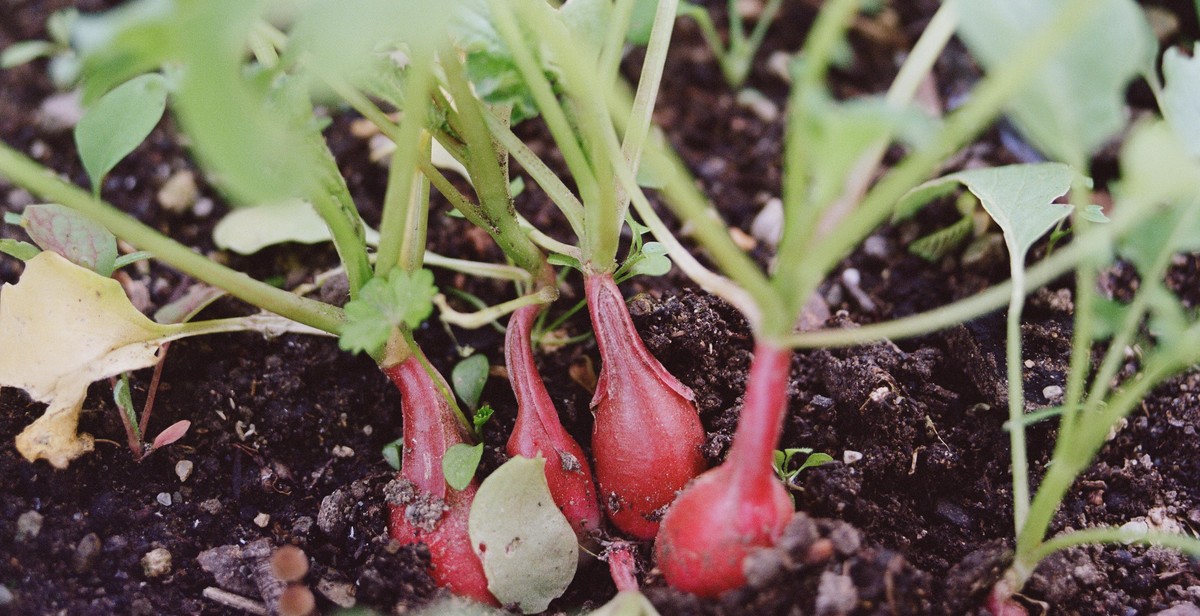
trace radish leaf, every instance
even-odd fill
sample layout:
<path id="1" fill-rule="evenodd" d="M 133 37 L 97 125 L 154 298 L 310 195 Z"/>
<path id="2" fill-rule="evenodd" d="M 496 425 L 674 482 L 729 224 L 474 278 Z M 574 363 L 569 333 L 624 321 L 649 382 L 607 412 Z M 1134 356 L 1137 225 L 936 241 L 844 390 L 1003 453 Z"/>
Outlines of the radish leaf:
<path id="1" fill-rule="evenodd" d="M 364 285 L 358 297 L 345 305 L 346 323 L 339 342 L 342 349 L 354 352 L 378 350 L 385 344 L 393 329 L 401 326 L 416 327 L 430 315 L 433 309 L 433 298 L 437 292 L 431 271 L 423 269 L 410 273 L 398 269 L 391 271 L 387 278 L 374 278 Z"/>
<path id="2" fill-rule="evenodd" d="M 10 239 L 0 239 L 0 252 L 24 261 L 31 259 L 41 252 L 38 247 L 26 242 Z"/>
<path id="3" fill-rule="evenodd" d="M 50 403 L 45 413 L 18 436 L 15 444 L 22 455 L 31 461 L 41 458 L 60 468 L 92 448 L 92 437 L 75 433 L 87 388 L 91 382 L 156 364 L 158 346 L 178 334 L 181 328 L 152 322 L 133 307 L 118 282 L 73 264 L 54 252 L 47 251 L 28 261 L 18 284 L 4 285 L 0 299 L 0 357 L 0 385 L 23 388 L 35 401 Z"/>
<path id="4" fill-rule="evenodd" d="M 134 150 L 150 133 L 158 123 L 165 111 L 168 91 L 165 78 L 161 74 L 153 73 L 134 78 L 107 93 L 88 108 L 75 129 L 75 140 L 84 166 L 91 181 L 94 193 L 99 193 L 104 176 L 122 159 Z"/>
<path id="5" fill-rule="evenodd" d="M 70 261 L 106 277 L 112 274 L 118 254 L 116 237 L 103 226 L 68 208 L 57 204 L 36 204 L 26 207 L 22 217 L 22 226 L 38 246 L 45 250 L 56 252 Z"/>
<path id="6" fill-rule="evenodd" d="M 456 364 L 452 370 L 451 375 L 452 384 L 456 393 L 470 409 L 476 409 L 488 376 L 489 365 L 486 355 L 478 354 L 466 358 Z"/>
<path id="7" fill-rule="evenodd" d="M 482 457 L 483 447 L 482 443 L 473 446 L 462 443 L 458 443 L 446 450 L 442 462 L 442 470 L 447 484 L 456 490 L 463 490 L 470 483 L 474 476 L 479 463 Z"/>
<path id="8" fill-rule="evenodd" d="M 1043 63 L 1009 107 L 1012 118 L 1022 131 L 1040 150 L 1054 158 L 1069 162 L 1081 162 L 1126 124 L 1125 87 L 1137 74 L 1150 68 L 1148 61 L 1157 44 L 1137 4 L 1129 0 L 1095 0 L 1085 23 L 1078 27 L 1047 62 Z M 961 0 L 957 6 L 961 21 L 959 34 L 976 59 L 989 71 L 1006 64 L 1059 14 L 1065 0 Z"/>
<path id="9" fill-rule="evenodd" d="M 564 592 L 574 576 L 578 560 L 578 545 L 574 531 L 554 502 L 545 477 L 543 458 L 531 459 L 516 455 L 485 479 L 475 496 L 468 522 L 471 543 L 482 563 L 489 582 L 488 588 L 503 605 L 515 604 L 525 613 L 539 613 Z"/>
<path id="10" fill-rule="evenodd" d="M 591 612 L 589 616 L 661 616 L 646 597 L 637 591 L 624 591 L 618 593 L 613 599 L 596 610 Z"/>
<path id="11" fill-rule="evenodd" d="M 1161 98 L 1163 115 L 1193 157 L 1200 156 L 1200 60 L 1195 57 L 1196 51 L 1200 51 L 1200 45 L 1196 45 L 1191 57 L 1186 56 L 1176 48 L 1169 49 L 1163 54 L 1162 67 L 1164 82 Z"/>

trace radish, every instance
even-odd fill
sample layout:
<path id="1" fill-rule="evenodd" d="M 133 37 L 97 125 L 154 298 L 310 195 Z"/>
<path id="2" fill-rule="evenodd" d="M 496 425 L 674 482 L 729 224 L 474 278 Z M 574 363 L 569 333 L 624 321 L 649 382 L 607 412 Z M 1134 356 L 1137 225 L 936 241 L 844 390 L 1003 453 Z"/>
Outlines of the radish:
<path id="1" fill-rule="evenodd" d="M 683 492 L 667 512 L 656 541 L 656 560 L 668 583 L 674 587 L 706 597 L 715 597 L 725 591 L 744 585 L 743 561 L 753 550 L 772 545 L 781 536 L 794 511 L 792 501 L 772 469 L 772 455 L 781 434 L 792 351 L 761 342 L 757 346 L 749 375 L 744 407 L 727 461 L 702 475 Z"/>
<path id="2" fill-rule="evenodd" d="M 443 456 L 452 445 L 468 442 L 468 432 L 448 402 L 446 382 L 429 365 L 415 346 L 411 355 L 399 363 L 384 367 L 383 371 L 400 391 L 402 403 L 404 445 L 399 480 L 389 490 L 389 536 L 403 544 L 426 543 L 430 549 L 433 581 L 457 595 L 494 605 L 498 604 L 488 589 L 488 581 L 478 557 L 474 554 L 468 534 L 468 514 L 479 482 L 473 481 L 462 491 L 447 486 L 442 469 Z"/>
<path id="3" fill-rule="evenodd" d="M 602 360 L 596 391 L 591 404 L 595 419 L 592 442 L 601 497 L 608 518 L 622 531 L 640 539 L 651 539 L 657 534 L 662 510 L 674 500 L 677 492 L 706 468 L 701 449 L 706 439 L 690 389 L 671 376 L 645 347 L 632 324 L 625 302 L 610 274 L 594 273 L 586 277 L 586 291 L 589 309 Z"/>
<path id="4" fill-rule="evenodd" d="M 545 470 L 548 485 L 555 501 L 581 540 L 600 528 L 600 513 L 591 468 L 581 447 L 564 429 L 535 365 L 530 336 L 533 324 L 542 307 L 534 305 L 521 308 L 514 312 L 510 320 L 506 337 L 506 363 L 510 380 L 518 403 L 517 420 L 505 450 L 510 456 L 543 457 L 547 459 Z"/>

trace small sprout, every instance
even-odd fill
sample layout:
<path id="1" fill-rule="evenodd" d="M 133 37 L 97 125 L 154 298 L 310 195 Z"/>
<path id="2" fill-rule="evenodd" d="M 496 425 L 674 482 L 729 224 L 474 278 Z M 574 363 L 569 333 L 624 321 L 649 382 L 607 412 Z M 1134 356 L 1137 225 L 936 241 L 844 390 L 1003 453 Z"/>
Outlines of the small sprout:
<path id="1" fill-rule="evenodd" d="M 401 458 L 403 450 L 403 438 L 401 437 L 385 445 L 382 450 L 382 455 L 391 468 L 399 471 L 401 464 Z"/>
<path id="2" fill-rule="evenodd" d="M 185 436 L 190 427 L 191 422 L 187 420 L 181 420 L 176 422 L 158 434 L 153 441 L 150 449 L 147 453 L 169 445 L 177 441 Z"/>
<path id="3" fill-rule="evenodd" d="M 478 409 L 472 419 L 472 422 L 474 430 L 477 435 L 481 435 L 483 428 L 492 417 L 495 409 L 488 405 L 484 405 Z"/>
<path id="4" fill-rule="evenodd" d="M 346 322 L 339 344 L 342 349 L 354 352 L 368 351 L 373 353 L 381 350 L 394 328 L 404 325 L 415 328 L 430 315 L 433 309 L 433 298 L 437 292 L 431 271 L 422 269 L 411 274 L 395 268 L 386 278 L 374 278 L 364 285 L 359 296 L 345 306 Z"/>
<path id="5" fill-rule="evenodd" d="M 447 484 L 457 490 L 464 490 L 474 477 L 477 468 L 483 454 L 483 444 L 470 445 L 460 443 L 452 446 L 446 451 L 442 461 L 442 468 Z"/>
<path id="6" fill-rule="evenodd" d="M 275 577 L 284 582 L 298 582 L 307 574 L 309 567 L 309 561 L 303 550 L 293 545 L 284 545 L 275 550 L 270 558 L 270 567 Z"/>
<path id="7" fill-rule="evenodd" d="M 471 409 L 477 408 L 482 392 L 488 376 L 489 364 L 487 357 L 481 354 L 476 354 L 462 360 L 455 365 L 451 373 L 451 381 L 455 391 L 461 400 Z"/>
<path id="8" fill-rule="evenodd" d="M 834 459 L 828 454 L 814 451 L 810 448 L 789 448 L 774 451 L 773 467 L 780 480 L 790 485 L 797 475 L 809 468 L 813 468 L 830 462 Z M 804 462 L 796 469 L 790 471 L 793 461 L 800 455 L 806 455 Z"/>

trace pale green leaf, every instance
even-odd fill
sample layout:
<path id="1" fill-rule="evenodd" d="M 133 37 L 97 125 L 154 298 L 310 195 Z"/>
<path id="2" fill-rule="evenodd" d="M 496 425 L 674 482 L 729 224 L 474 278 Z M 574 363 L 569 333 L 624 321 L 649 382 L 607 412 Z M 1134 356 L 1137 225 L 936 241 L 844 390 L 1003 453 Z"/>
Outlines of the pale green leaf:
<path id="1" fill-rule="evenodd" d="M 971 235 L 973 228 L 973 217 L 968 215 L 961 218 L 952 225 L 924 236 L 912 242 L 909 246 L 909 252 L 931 262 L 938 261 L 965 242 Z"/>
<path id="2" fill-rule="evenodd" d="M 594 54 L 598 54 L 602 48 L 609 23 L 612 17 L 613 9 L 613 4 L 611 0 L 567 0 L 558 11 L 561 18 L 573 36 L 574 40 L 586 46 L 588 50 Z"/>
<path id="3" fill-rule="evenodd" d="M 1200 188 L 1200 166 L 1187 152 L 1183 143 L 1164 121 L 1151 121 L 1137 124 L 1125 142 L 1120 155 L 1121 180 L 1114 190 L 1118 202 L 1130 200 L 1140 203 L 1171 202 L 1192 199 Z"/>
<path id="4" fill-rule="evenodd" d="M 621 591 L 612 600 L 590 613 L 590 616 L 661 616 L 646 597 L 637 591 Z"/>
<path id="5" fill-rule="evenodd" d="M 89 106 L 115 86 L 133 77 L 160 68 L 173 52 L 171 24 L 177 21 L 179 3 L 174 0 L 135 0 L 105 12 L 85 15 L 65 14 L 61 22 L 49 24 L 54 28 L 51 32 L 56 40 L 68 31 L 71 45 L 81 60 L 84 104 Z"/>
<path id="6" fill-rule="evenodd" d="M 453 387 L 458 396 L 469 408 L 473 409 L 477 407 L 485 384 L 488 377 L 489 365 L 487 357 L 481 354 L 475 354 L 460 361 L 452 368 L 451 379 Z"/>
<path id="7" fill-rule="evenodd" d="M 92 183 L 94 191 L 98 192 L 104 176 L 147 137 L 157 124 L 165 111 L 168 91 L 162 74 L 153 73 L 134 78 L 107 93 L 86 110 L 75 129 L 75 141 L 84 166 Z"/>
<path id="8" fill-rule="evenodd" d="M 446 483 L 456 490 L 462 490 L 467 487 L 473 478 L 483 453 L 483 443 L 472 446 L 462 443 L 458 443 L 446 450 L 442 462 L 442 468 Z"/>
<path id="9" fill-rule="evenodd" d="M 0 252 L 21 260 L 26 261 L 34 257 L 42 251 L 38 247 L 30 243 L 12 239 L 4 238 L 0 240 Z"/>
<path id="10" fill-rule="evenodd" d="M 577 539 L 569 523 L 555 504 L 546 482 L 543 458 L 531 459 L 518 456 L 511 459 L 485 479 L 475 497 L 468 520 L 468 527 L 471 543 L 482 563 L 492 594 L 503 604 L 514 604 L 526 613 L 540 612 L 564 592 L 574 576 L 578 560 Z"/>
<path id="11" fill-rule="evenodd" d="M 92 382 L 156 364 L 158 346 L 179 332 L 179 327 L 156 324 L 134 309 L 118 282 L 67 261 L 56 253 L 45 251 L 28 261 L 19 283 L 0 288 L 0 368 L 0 386 L 21 387 L 36 401 L 49 403 L 47 412 L 17 436 L 17 449 L 30 461 L 41 458 L 60 468 L 92 447 L 91 437 L 76 434 L 78 418 L 88 386 Z"/>
<path id="12" fill-rule="evenodd" d="M 1085 20 L 1034 73 L 1024 89 L 1008 104 L 1011 118 L 1024 134 L 1043 152 L 1053 158 L 1069 162 L 1082 162 L 1126 124 L 1125 89 L 1131 80 L 1148 68 L 1144 65 L 1156 41 L 1138 5 L 1131 0 L 1093 0 Z M 1008 63 L 1059 15 L 1067 0 L 959 0 L 960 35 L 974 57 L 991 72 Z"/>
<path id="13" fill-rule="evenodd" d="M 385 445 L 382 450 L 382 455 L 391 468 L 399 471 L 401 464 L 401 460 L 403 448 L 403 438 L 399 438 Z"/>
<path id="14" fill-rule="evenodd" d="M 1084 208 L 1081 213 L 1082 217 L 1090 222 L 1101 224 L 1106 224 L 1111 222 L 1111 220 L 1104 212 L 1102 206 L 1096 204 L 1092 204 Z"/>
<path id="15" fill-rule="evenodd" d="M 5 48 L 0 54 L 0 68 L 7 69 L 27 63 L 41 57 L 50 56 L 55 50 L 55 45 L 47 41 L 35 40 L 16 42 Z"/>
<path id="16" fill-rule="evenodd" d="M 213 242 L 221 249 L 232 250 L 241 254 L 252 254 L 270 246 L 290 242 L 313 244 L 332 240 L 328 226 L 309 202 L 299 199 L 289 199 L 282 201 L 234 210 L 225 216 L 213 230 Z M 366 227 L 366 242 L 371 245 L 378 244 L 378 232 Z"/>
<path id="17" fill-rule="evenodd" d="M 960 172 L 949 176 L 962 183 L 979 199 L 984 208 L 1002 230 L 1012 259 L 1022 261 L 1029 247 L 1073 210 L 1070 206 L 1052 202 L 1069 190 L 1073 174 L 1071 168 L 1062 163 L 1043 163 L 976 169 Z"/>
<path id="18" fill-rule="evenodd" d="M 809 454 L 803 464 L 796 470 L 795 475 L 809 468 L 814 468 L 833 461 L 833 457 L 825 453 L 818 452 Z"/>
<path id="19" fill-rule="evenodd" d="M 934 179 L 917 186 L 906 193 L 896 205 L 893 222 L 904 220 L 912 216 L 926 205 L 936 200 L 953 193 L 958 189 L 960 183 L 951 175 Z"/>
<path id="20" fill-rule="evenodd" d="M 22 214 L 22 226 L 37 245 L 44 250 L 54 251 L 73 263 L 94 271 L 103 276 L 111 276 L 118 254 L 117 240 L 114 235 L 101 225 L 67 207 L 56 204 L 35 204 L 27 207 Z"/>
<path id="21" fill-rule="evenodd" d="M 1195 57 L 1196 50 L 1200 50 L 1199 45 L 1194 47 L 1192 56 L 1186 56 L 1177 48 L 1170 48 L 1163 54 L 1162 67 L 1164 82 L 1161 98 L 1163 115 L 1191 156 L 1195 157 L 1200 156 L 1200 60 Z"/>
<path id="22" fill-rule="evenodd" d="M 661 276 L 669 272 L 672 264 L 670 260 L 667 256 L 659 254 L 660 255 L 646 255 L 635 263 L 630 270 L 631 275 Z"/>

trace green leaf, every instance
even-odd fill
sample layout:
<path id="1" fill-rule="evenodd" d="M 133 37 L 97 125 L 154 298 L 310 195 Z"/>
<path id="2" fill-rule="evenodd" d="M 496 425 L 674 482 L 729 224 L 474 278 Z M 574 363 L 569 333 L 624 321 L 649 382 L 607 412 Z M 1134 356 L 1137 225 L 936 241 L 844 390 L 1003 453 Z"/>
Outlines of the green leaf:
<path id="1" fill-rule="evenodd" d="M 125 416 L 130 426 L 132 426 L 136 438 L 140 441 L 143 437 L 140 432 L 140 425 L 137 413 L 134 407 L 131 394 L 128 377 L 128 373 L 122 373 L 116 382 L 113 387 L 113 399 L 118 408 Z"/>
<path id="2" fill-rule="evenodd" d="M 1011 117 L 1020 130 L 1043 152 L 1058 160 L 1081 163 L 1126 124 L 1125 88 L 1132 79 L 1148 68 L 1145 64 L 1156 42 L 1140 8 L 1132 0 L 1094 0 L 1086 20 L 1033 75 L 1027 85 L 1009 105 Z M 957 6 L 960 19 L 959 34 L 975 58 L 989 71 L 1005 65 L 1059 14 L 1067 0 L 959 0 Z"/>
<path id="3" fill-rule="evenodd" d="M 71 44 L 81 59 L 84 91 L 83 100 L 85 106 L 89 106 L 115 86 L 133 77 L 159 68 L 171 57 L 174 50 L 172 24 L 177 23 L 180 3 L 173 0 L 138 0 L 102 13 L 86 15 L 65 15 L 61 24 L 54 24 L 53 35 L 56 41 L 63 31 L 68 31 Z"/>
<path id="4" fill-rule="evenodd" d="M 575 258 L 557 253 L 551 253 L 547 255 L 547 262 L 553 265 L 574 268 L 572 269 L 582 270 L 582 267 L 579 261 Z"/>
<path id="5" fill-rule="evenodd" d="M 578 542 L 569 523 L 554 502 L 546 481 L 543 458 L 531 459 L 518 456 L 511 459 L 485 479 L 475 496 L 468 520 L 468 529 L 472 545 L 481 561 L 488 580 L 488 588 L 501 604 L 515 604 L 526 614 L 544 611 L 552 600 L 562 595 L 574 577 L 578 560 Z"/>
<path id="6" fill-rule="evenodd" d="M 93 185 L 93 191 L 98 193 L 104 176 L 122 159 L 134 150 L 150 133 L 161 119 L 166 107 L 167 91 L 165 80 L 161 74 L 154 73 L 134 78 L 101 97 L 95 104 L 88 108 L 75 129 L 75 141 L 84 166 Z"/>
<path id="7" fill-rule="evenodd" d="M 937 262 L 953 250 L 962 245 L 964 241 L 970 237 L 973 230 L 973 217 L 969 215 L 961 218 L 953 224 L 913 241 L 908 248 L 910 252 L 930 262 Z"/>
<path id="8" fill-rule="evenodd" d="M 373 278 L 364 285 L 358 297 L 345 305 L 346 323 L 338 343 L 342 349 L 357 353 L 363 351 L 375 353 L 385 344 L 393 329 L 402 326 L 415 328 L 431 314 L 433 309 L 432 299 L 437 293 L 432 272 L 424 269 L 411 273 L 394 268 L 386 278 Z"/>
<path id="9" fill-rule="evenodd" d="M 1128 232 L 1118 243 L 1118 253 L 1135 266 L 1139 273 L 1145 275 L 1151 272 L 1154 262 L 1164 249 L 1174 252 L 1187 252 L 1200 250 L 1200 217 L 1192 216 L 1191 228 L 1182 230 L 1178 235 L 1178 241 L 1169 246 L 1163 246 L 1166 241 L 1175 236 L 1173 231 L 1180 225 L 1188 208 L 1200 206 L 1195 205 L 1181 206 L 1169 207 L 1157 215 L 1149 216 L 1136 227 Z"/>
<path id="10" fill-rule="evenodd" d="M 27 63 L 39 58 L 51 55 L 57 47 L 51 42 L 38 40 L 15 42 L 0 52 L 0 68 L 7 69 Z"/>
<path id="11" fill-rule="evenodd" d="M 661 616 L 646 597 L 637 591 L 621 591 L 613 599 L 588 615 L 590 616 Z"/>
<path id="12" fill-rule="evenodd" d="M 393 469 L 400 470 L 403 447 L 403 436 L 385 445 L 381 452 L 385 460 Z"/>
<path id="13" fill-rule="evenodd" d="M 1032 244 L 1072 211 L 1069 205 L 1054 204 L 1053 200 L 1066 193 L 1070 187 L 1073 173 L 1070 167 L 1061 163 L 1044 163 L 976 169 L 955 173 L 914 188 L 900 203 L 906 203 L 913 194 L 927 195 L 945 189 L 945 183 L 956 182 L 965 185 L 980 201 L 984 208 L 1002 230 L 1012 258 L 1021 261 Z"/>
<path id="14" fill-rule="evenodd" d="M 960 183 L 951 175 L 928 181 L 912 189 L 902 197 L 896 206 L 892 221 L 895 222 L 908 219 L 926 205 L 955 192 L 958 188 Z"/>
<path id="15" fill-rule="evenodd" d="M 36 204 L 26 207 L 22 217 L 22 225 L 35 243 L 43 249 L 58 253 L 70 261 L 106 277 L 112 274 L 118 254 L 116 237 L 104 227 L 73 210 L 57 204 Z"/>
<path id="16" fill-rule="evenodd" d="M 476 411 L 472 419 L 473 427 L 476 434 L 480 434 L 484 425 L 490 420 L 494 413 L 494 409 L 488 405 L 484 405 Z"/>
<path id="17" fill-rule="evenodd" d="M 1200 166 L 1188 153 L 1183 143 L 1166 122 L 1158 121 L 1137 123 L 1126 140 L 1120 154 L 1121 180 L 1114 190 L 1118 202 L 1128 199 L 1135 199 L 1139 203 L 1170 202 L 1193 199 L 1200 187 Z"/>
<path id="18" fill-rule="evenodd" d="M 213 240 L 217 247 L 243 254 L 252 254 L 270 246 L 290 242 L 313 244 L 332 240 L 328 226 L 309 202 L 301 199 L 288 199 L 282 201 L 233 210 L 222 219 L 213 230 Z M 378 243 L 378 232 L 368 227 L 365 231 L 367 244 L 374 245 Z"/>
<path id="19" fill-rule="evenodd" d="M 448 485 L 456 490 L 463 490 L 470 483 L 474 476 L 479 463 L 482 457 L 483 447 L 482 443 L 473 446 L 462 443 L 458 443 L 452 446 L 446 451 L 442 461 L 443 474 Z"/>
<path id="20" fill-rule="evenodd" d="M 0 239 L 0 252 L 24 261 L 31 259 L 41 252 L 39 248 L 33 244 L 13 239 Z"/>
<path id="21" fill-rule="evenodd" d="M 1200 43 L 1193 47 L 1193 56 L 1186 56 L 1176 48 L 1170 48 L 1163 54 L 1162 65 L 1164 83 L 1161 99 L 1163 115 L 1191 156 L 1196 157 L 1200 156 L 1200 60 L 1195 55 L 1200 49 Z"/>
<path id="22" fill-rule="evenodd" d="M 809 468 L 813 468 L 833 461 L 833 457 L 828 454 L 819 452 L 809 454 L 805 461 L 793 474 L 793 476 Z"/>
<path id="23" fill-rule="evenodd" d="M 609 0 L 567 0 L 557 11 L 576 41 L 587 46 L 594 55 L 598 55 L 603 46 L 608 24 L 611 20 L 613 11 L 613 2 Z"/>
<path id="24" fill-rule="evenodd" d="M 629 29 L 627 35 L 628 42 L 637 46 L 644 46 L 648 44 L 657 10 L 658 0 L 634 0 L 634 4 L 630 19 Z"/>
<path id="25" fill-rule="evenodd" d="M 459 397 L 469 408 L 473 409 L 477 407 L 483 389 L 487 379 L 490 366 L 487 357 L 481 354 L 476 354 L 459 361 L 453 368 L 451 374 L 452 386 Z"/>
<path id="26" fill-rule="evenodd" d="M 669 272 L 672 264 L 669 258 L 664 255 L 647 255 L 643 253 L 644 257 L 636 261 L 630 270 L 630 275 L 662 276 Z"/>
<path id="27" fill-rule="evenodd" d="M 1101 297 L 1093 301 L 1093 335 L 1098 340 L 1107 340 L 1120 331 L 1128 310 L 1128 305 Z"/>
<path id="28" fill-rule="evenodd" d="M 1096 204 L 1092 204 L 1084 208 L 1081 215 L 1084 219 L 1094 223 L 1105 224 L 1110 223 L 1111 219 L 1104 213 L 1102 206 Z"/>

